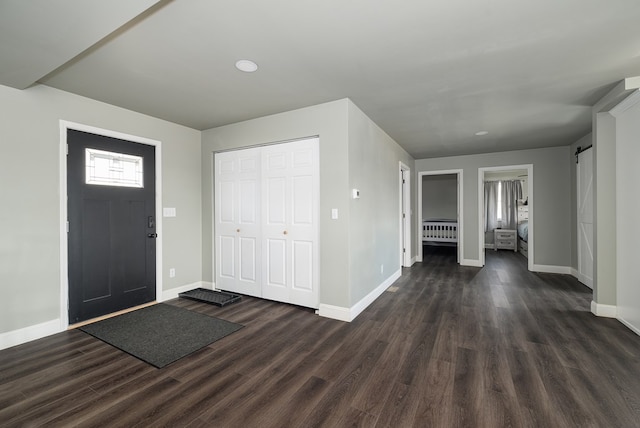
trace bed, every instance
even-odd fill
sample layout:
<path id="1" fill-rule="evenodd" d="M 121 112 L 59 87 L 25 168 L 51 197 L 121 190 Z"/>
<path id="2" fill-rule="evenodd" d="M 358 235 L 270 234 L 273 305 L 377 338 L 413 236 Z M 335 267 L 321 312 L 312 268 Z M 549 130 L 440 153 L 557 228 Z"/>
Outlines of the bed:
<path id="1" fill-rule="evenodd" d="M 448 219 L 431 219 L 429 220 L 423 221 L 422 228 L 422 239 L 423 243 L 435 242 L 442 243 L 458 243 L 458 223 L 456 220 Z"/>
<path id="2" fill-rule="evenodd" d="M 518 222 L 517 226 L 518 244 L 518 251 L 527 258 L 528 256 L 528 213 L 529 205 L 518 205 Z"/>

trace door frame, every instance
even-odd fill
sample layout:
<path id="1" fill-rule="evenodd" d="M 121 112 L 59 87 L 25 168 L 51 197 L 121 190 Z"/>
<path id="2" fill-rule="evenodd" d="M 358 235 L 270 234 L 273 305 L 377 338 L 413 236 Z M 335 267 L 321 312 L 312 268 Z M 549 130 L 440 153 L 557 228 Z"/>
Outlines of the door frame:
<path id="1" fill-rule="evenodd" d="M 400 267 L 408 267 L 412 266 L 411 221 L 410 179 L 411 173 L 410 167 L 399 161 L 400 170 L 399 189 L 399 233 L 400 263 Z"/>
<path id="2" fill-rule="evenodd" d="M 67 136 L 68 130 L 76 130 L 103 136 L 115 138 L 142 144 L 150 145 L 155 147 L 155 208 L 156 230 L 158 237 L 156 241 L 156 301 L 162 301 L 162 243 L 163 239 L 162 228 L 162 198 L 161 141 L 82 124 L 64 120 L 60 120 L 59 168 L 60 174 L 59 180 L 60 210 L 60 320 L 61 330 L 65 330 L 69 327 L 68 301 L 69 286 L 68 277 L 68 229 L 67 220 L 68 216 L 67 197 Z"/>
<path id="3" fill-rule="evenodd" d="M 418 247 L 418 261 L 423 262 L 422 233 L 422 217 L 423 195 L 422 182 L 424 176 L 441 175 L 457 175 L 457 208 L 458 234 L 457 257 L 457 263 L 460 264 L 463 259 L 464 251 L 464 230 L 463 221 L 464 217 L 463 200 L 463 169 L 452 169 L 448 170 L 424 171 L 418 173 L 418 233 L 417 235 L 419 244 Z"/>
<path id="4" fill-rule="evenodd" d="M 484 200 L 484 184 L 485 172 L 494 172 L 514 170 L 527 170 L 527 179 L 528 199 L 530 207 L 534 210 L 529 210 L 528 239 L 528 271 L 534 271 L 534 242 L 535 238 L 534 229 L 534 213 L 535 209 L 533 164 L 524 164 L 522 165 L 515 165 L 499 166 L 478 168 L 478 242 L 480 267 L 485 266 L 485 233 L 484 229 L 485 225 L 484 217 L 485 213 Z M 519 240 L 516 233 L 516 241 Z"/>

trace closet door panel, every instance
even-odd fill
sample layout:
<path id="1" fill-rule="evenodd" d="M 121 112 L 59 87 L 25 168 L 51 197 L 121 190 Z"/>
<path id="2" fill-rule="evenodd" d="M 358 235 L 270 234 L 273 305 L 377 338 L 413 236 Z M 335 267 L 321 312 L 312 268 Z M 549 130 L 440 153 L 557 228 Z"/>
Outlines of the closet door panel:
<path id="1" fill-rule="evenodd" d="M 261 165 L 259 148 L 240 151 L 220 153 L 215 155 L 215 217 L 214 222 L 216 242 L 216 288 L 261 297 L 260 270 L 261 257 L 260 234 L 261 230 L 260 207 Z"/>
<path id="2" fill-rule="evenodd" d="M 318 174 L 317 162 L 318 158 L 317 138 L 308 140 L 265 147 L 265 154 L 263 164 L 263 176 L 267 184 L 263 200 L 263 211 L 267 219 L 263 229 L 264 238 L 272 242 L 282 242 L 276 246 L 272 243 L 263 247 L 269 264 L 262 290 L 265 297 L 309 307 L 318 307 L 317 273 L 315 267 L 318 263 L 317 250 L 317 215 L 319 199 Z"/>
<path id="3" fill-rule="evenodd" d="M 313 242 L 309 241 L 303 241 L 297 240 L 292 243 L 293 251 L 293 274 L 292 289 L 307 293 L 313 290 L 312 264 L 313 262 Z"/>

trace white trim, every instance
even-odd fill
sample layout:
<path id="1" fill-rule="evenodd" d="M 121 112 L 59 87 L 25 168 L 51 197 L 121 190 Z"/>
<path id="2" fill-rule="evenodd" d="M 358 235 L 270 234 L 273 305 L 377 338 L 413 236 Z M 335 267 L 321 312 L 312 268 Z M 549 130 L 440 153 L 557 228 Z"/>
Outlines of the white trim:
<path id="1" fill-rule="evenodd" d="M 154 146 L 155 150 L 155 193 L 156 204 L 155 208 L 156 230 L 158 237 L 156 241 L 156 301 L 163 294 L 162 281 L 162 245 L 163 241 L 162 214 L 162 160 L 161 141 L 77 123 L 64 120 L 60 120 L 59 174 L 60 215 L 60 316 L 59 321 L 60 331 L 66 330 L 69 326 L 68 313 L 68 251 L 67 226 L 67 131 L 71 129 L 124 140 Z"/>
<path id="2" fill-rule="evenodd" d="M 161 300 L 157 300 L 161 302 L 173 299 L 178 298 L 180 293 L 184 292 L 198 288 L 202 288 L 209 289 L 213 290 L 213 283 L 206 282 L 202 281 L 198 281 L 193 283 L 170 289 L 162 292 Z"/>
<path id="3" fill-rule="evenodd" d="M 11 331 L 0 334 L 0 350 L 25 343 L 64 331 L 60 328 L 61 324 L 60 319 L 57 319 Z"/>
<path id="4" fill-rule="evenodd" d="M 572 275 L 572 268 L 567 266 L 546 265 L 534 264 L 532 269 L 529 270 L 536 272 L 544 273 L 563 274 Z"/>
<path id="5" fill-rule="evenodd" d="M 591 301 L 591 312 L 595 315 L 599 317 L 612 318 L 616 318 L 617 314 L 617 306 L 611 305 L 599 304 L 594 301 Z"/>
<path id="6" fill-rule="evenodd" d="M 529 219 L 528 232 L 529 236 L 528 243 L 528 271 L 535 271 L 534 258 L 535 254 L 534 247 L 535 234 L 534 233 L 534 220 L 533 222 L 535 208 L 534 199 L 534 185 L 533 164 L 525 164 L 521 165 L 514 165 L 487 167 L 478 168 L 478 234 L 479 238 L 478 242 L 479 258 L 482 267 L 485 265 L 485 258 L 484 207 L 484 178 L 485 172 L 490 172 L 510 170 L 527 170 L 528 198 L 529 204 L 533 209 L 529 211 Z"/>
<path id="7" fill-rule="evenodd" d="M 637 89 L 629 95 L 608 111 L 610 114 L 616 118 L 627 110 L 632 107 L 640 101 L 640 90 Z"/>
<path id="8" fill-rule="evenodd" d="M 629 322 L 621 318 L 617 318 L 618 320 L 628 328 L 638 335 L 640 335 L 640 329 L 636 326 Z"/>
<path id="9" fill-rule="evenodd" d="M 410 261 L 411 263 L 410 267 L 411 266 L 413 266 L 416 262 L 416 257 L 414 257 L 416 256 L 412 257 Z"/>
<path id="10" fill-rule="evenodd" d="M 320 316 L 337 320 L 342 321 L 349 322 L 352 320 L 350 310 L 349 308 L 342 307 L 331 305 L 321 303 L 316 313 Z"/>
<path id="11" fill-rule="evenodd" d="M 400 222 L 399 226 L 400 246 L 400 266 L 409 267 L 412 265 L 411 260 L 412 251 L 411 238 L 411 216 L 411 203 L 410 194 L 411 171 L 409 167 L 400 161 L 399 162 L 401 177 L 399 184 L 399 204 Z M 405 214 L 403 218 L 403 213 Z"/>
<path id="12" fill-rule="evenodd" d="M 578 272 L 578 270 L 572 267 L 571 269 L 571 273 L 570 274 L 575 278 L 582 284 L 590 288 L 591 289 L 593 289 L 593 281 L 584 275 Z"/>
<path id="13" fill-rule="evenodd" d="M 469 259 L 463 259 L 460 264 L 462 266 L 466 266 L 477 267 L 482 268 L 483 266 L 480 261 L 481 260 Z"/>
<path id="14" fill-rule="evenodd" d="M 422 171 L 418 173 L 418 186 L 417 205 L 418 214 L 417 218 L 418 242 L 418 251 L 416 261 L 423 262 L 422 235 L 422 186 L 423 176 L 457 174 L 457 207 L 458 211 L 457 215 L 458 229 L 457 256 L 457 261 L 460 265 L 464 265 L 464 214 L 463 203 L 464 199 L 463 194 L 463 169 L 452 169 L 448 170 Z"/>
<path id="15" fill-rule="evenodd" d="M 351 322 L 382 294 L 390 286 L 401 276 L 401 270 L 399 269 L 366 296 L 350 308 L 341 307 L 332 305 L 320 304 L 317 313 L 321 316 L 347 322 Z"/>

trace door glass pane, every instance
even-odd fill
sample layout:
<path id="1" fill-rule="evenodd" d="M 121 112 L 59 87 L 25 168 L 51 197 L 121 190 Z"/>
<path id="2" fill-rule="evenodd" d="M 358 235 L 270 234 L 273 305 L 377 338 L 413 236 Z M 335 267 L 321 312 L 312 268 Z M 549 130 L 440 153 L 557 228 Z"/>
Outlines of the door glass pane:
<path id="1" fill-rule="evenodd" d="M 87 148 L 85 150 L 86 184 L 143 188 L 143 157 L 136 156 Z"/>

